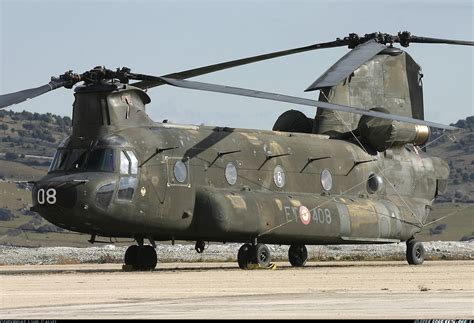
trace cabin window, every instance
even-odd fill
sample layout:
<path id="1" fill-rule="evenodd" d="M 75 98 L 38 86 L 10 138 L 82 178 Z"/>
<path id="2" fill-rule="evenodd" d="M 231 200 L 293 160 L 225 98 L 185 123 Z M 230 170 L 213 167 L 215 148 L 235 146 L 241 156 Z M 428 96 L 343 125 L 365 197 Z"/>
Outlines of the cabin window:
<path id="1" fill-rule="evenodd" d="M 367 183 L 367 189 L 368 193 L 373 194 L 380 190 L 383 184 L 383 179 L 378 175 L 374 173 L 371 173 L 369 176 Z"/>
<path id="2" fill-rule="evenodd" d="M 187 177 L 187 168 L 185 163 L 180 160 L 179 160 L 175 163 L 173 171 L 175 178 L 179 183 L 184 183 Z"/>
<path id="3" fill-rule="evenodd" d="M 114 149 L 110 148 L 102 148 L 100 149 L 96 149 L 91 152 L 87 161 L 85 165 L 85 169 L 90 170 L 96 171 L 115 172 L 115 154 Z"/>
<path id="4" fill-rule="evenodd" d="M 237 169 L 235 165 L 233 163 L 229 162 L 226 166 L 225 172 L 225 176 L 227 181 L 230 185 L 234 185 L 236 183 L 237 179 Z"/>
<path id="5" fill-rule="evenodd" d="M 329 191 L 331 190 L 333 185 L 333 181 L 331 172 L 327 169 L 324 169 L 321 174 L 321 179 L 320 177 L 322 187 L 325 191 Z"/>

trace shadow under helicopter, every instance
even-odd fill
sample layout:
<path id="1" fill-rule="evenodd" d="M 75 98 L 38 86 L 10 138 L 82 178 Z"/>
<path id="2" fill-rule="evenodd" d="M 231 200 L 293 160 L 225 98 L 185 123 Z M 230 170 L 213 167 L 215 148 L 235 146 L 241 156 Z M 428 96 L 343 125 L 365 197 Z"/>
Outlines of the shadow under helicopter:
<path id="1" fill-rule="evenodd" d="M 406 267 L 406 263 L 403 261 L 397 261 L 385 262 L 371 261 L 366 263 L 356 262 L 345 262 L 343 263 L 339 262 L 307 264 L 303 267 L 294 267 L 289 264 L 282 264 L 276 261 L 274 270 L 303 270 L 309 268 L 340 268 L 363 267 Z M 0 275 L 33 275 L 56 274 L 86 274 L 109 273 L 122 273 L 125 271 L 121 268 L 112 268 L 102 269 L 98 268 L 82 269 L 69 269 L 58 269 L 6 270 L 0 270 Z M 232 263 L 223 263 L 222 265 L 204 266 L 196 264 L 195 266 L 156 268 L 148 272 L 204 272 L 227 271 L 234 271 L 243 272 L 240 268 Z M 265 268 L 257 268 L 252 270 L 267 269 Z M 144 271 L 136 271 L 140 273 Z"/>

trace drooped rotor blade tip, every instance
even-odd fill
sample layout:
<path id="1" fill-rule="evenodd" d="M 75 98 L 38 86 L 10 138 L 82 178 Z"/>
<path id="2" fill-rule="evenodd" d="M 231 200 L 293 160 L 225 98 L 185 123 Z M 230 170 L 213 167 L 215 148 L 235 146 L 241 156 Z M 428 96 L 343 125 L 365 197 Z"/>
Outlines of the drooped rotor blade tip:
<path id="1" fill-rule="evenodd" d="M 63 87 L 70 88 L 82 79 L 82 75 L 76 74 L 71 71 L 68 71 L 58 77 L 51 77 L 51 81 L 44 85 L 37 87 L 6 94 L 0 95 L 0 109 L 31 99 L 44 94 L 53 90 Z"/>
<path id="2" fill-rule="evenodd" d="M 17 104 L 36 97 L 58 88 L 64 86 L 64 81 L 52 81 L 47 84 L 43 85 L 39 87 L 33 88 L 11 93 L 2 95 L 0 95 L 0 109 L 13 105 Z"/>

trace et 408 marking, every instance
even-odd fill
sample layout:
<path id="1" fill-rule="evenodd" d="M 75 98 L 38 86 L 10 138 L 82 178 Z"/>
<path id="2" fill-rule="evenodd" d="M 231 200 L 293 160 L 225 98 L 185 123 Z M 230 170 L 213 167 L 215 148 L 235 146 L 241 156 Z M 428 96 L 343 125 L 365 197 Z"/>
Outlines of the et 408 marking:
<path id="1" fill-rule="evenodd" d="M 309 210 L 311 217 L 309 220 L 307 217 L 307 213 L 308 209 L 304 206 L 297 207 L 291 206 L 284 206 L 284 210 L 287 222 L 293 221 L 300 222 L 306 225 L 310 223 L 311 221 L 315 223 L 324 224 L 331 224 L 332 220 L 332 214 L 330 209 L 317 207 Z"/>
<path id="2" fill-rule="evenodd" d="M 54 204 L 57 202 L 56 195 L 56 191 L 54 188 L 50 188 L 45 191 L 46 190 L 42 188 L 37 191 L 37 200 L 38 204 L 42 205 L 46 203 L 53 205 Z"/>

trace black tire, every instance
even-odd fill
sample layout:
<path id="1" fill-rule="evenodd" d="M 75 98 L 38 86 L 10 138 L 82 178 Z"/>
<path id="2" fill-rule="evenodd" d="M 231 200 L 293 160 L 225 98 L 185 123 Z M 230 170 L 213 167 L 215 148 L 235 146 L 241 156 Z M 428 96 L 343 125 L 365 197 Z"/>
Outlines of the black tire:
<path id="1" fill-rule="evenodd" d="M 155 250 L 152 246 L 146 245 L 147 246 L 140 247 L 138 253 L 138 262 L 137 269 L 142 270 L 149 271 L 147 270 L 152 270 L 156 267 L 157 261 L 157 255 Z"/>
<path id="2" fill-rule="evenodd" d="M 134 267 L 136 267 L 138 263 L 138 252 L 140 248 L 138 245 L 133 245 L 129 247 L 128 247 L 125 254 L 124 259 L 125 266 L 126 265 L 130 265 Z"/>
<path id="3" fill-rule="evenodd" d="M 292 266 L 297 267 L 303 267 L 305 264 L 308 258 L 308 254 L 307 249 L 305 245 L 291 245 L 288 252 L 289 261 Z"/>
<path id="4" fill-rule="evenodd" d="M 425 250 L 422 243 L 416 240 L 412 239 L 412 240 L 407 241 L 406 257 L 407 261 L 410 265 L 420 265 L 423 263 L 425 254 Z"/>
<path id="5" fill-rule="evenodd" d="M 262 243 L 258 243 L 256 246 L 252 247 L 252 263 L 257 264 L 261 267 L 265 268 L 270 266 L 271 258 L 271 254 L 269 249 L 266 245 Z"/>
<path id="6" fill-rule="evenodd" d="M 239 268 L 243 269 L 247 269 L 248 264 L 250 261 L 250 251 L 251 247 L 249 244 L 245 244 L 241 246 L 238 252 L 237 258 L 239 266 Z"/>

